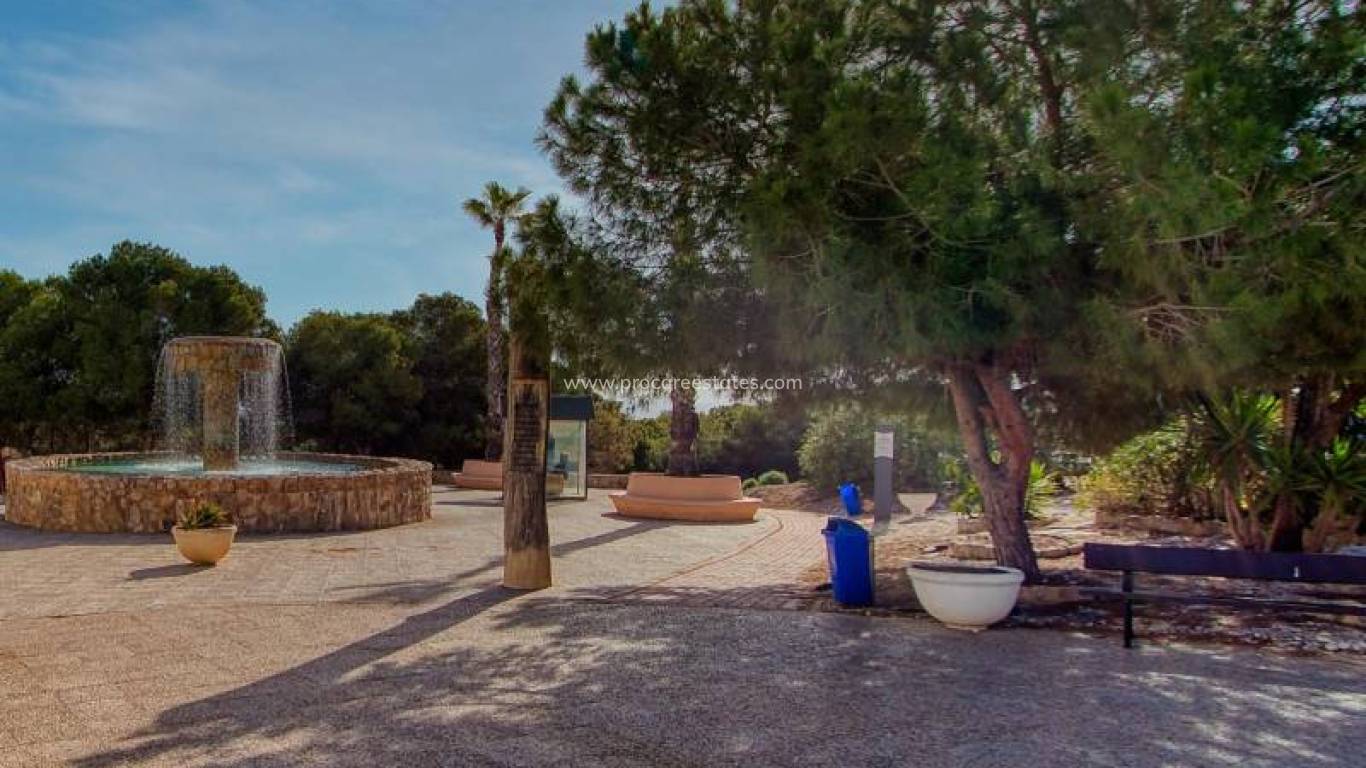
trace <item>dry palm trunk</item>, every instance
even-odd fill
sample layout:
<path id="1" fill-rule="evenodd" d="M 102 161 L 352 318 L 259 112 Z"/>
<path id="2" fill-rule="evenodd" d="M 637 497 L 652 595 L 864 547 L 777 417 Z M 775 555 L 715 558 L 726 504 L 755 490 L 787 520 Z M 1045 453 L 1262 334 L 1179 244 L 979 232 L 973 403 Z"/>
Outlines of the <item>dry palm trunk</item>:
<path id="1" fill-rule="evenodd" d="M 549 378 L 545 366 L 514 337 L 509 346 L 511 364 L 508 389 L 509 429 L 505 429 L 504 473 L 504 586 L 513 589 L 541 589 L 551 586 L 551 568 L 546 500 L 545 475 L 549 401 Z"/>
<path id="2" fill-rule="evenodd" d="M 490 277 L 486 297 L 486 343 L 487 365 L 486 390 L 486 435 L 485 460 L 498 461 L 503 454 L 504 440 L 505 388 L 507 381 L 504 365 L 505 339 L 503 331 L 501 288 L 501 281 L 496 272 L 499 268 L 498 259 L 492 259 Z"/>
<path id="3" fill-rule="evenodd" d="M 1034 449 L 1033 434 L 1018 397 L 1010 385 L 1008 372 L 991 364 L 968 363 L 950 366 L 948 370 L 949 385 L 970 471 L 981 490 L 984 512 L 998 564 L 1021 569 L 1030 583 L 1039 581 L 1040 571 L 1025 522 L 1025 501 Z M 994 437 L 1001 456 L 999 460 L 993 458 L 989 436 Z"/>

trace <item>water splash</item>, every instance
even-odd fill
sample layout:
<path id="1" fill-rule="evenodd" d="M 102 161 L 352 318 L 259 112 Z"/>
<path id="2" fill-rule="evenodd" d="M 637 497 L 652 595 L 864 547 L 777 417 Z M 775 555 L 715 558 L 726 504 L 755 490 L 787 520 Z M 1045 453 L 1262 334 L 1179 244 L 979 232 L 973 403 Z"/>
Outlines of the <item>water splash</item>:
<path id="1" fill-rule="evenodd" d="M 293 442 L 292 410 L 283 353 L 278 344 L 260 339 L 237 339 L 214 337 L 191 337 L 172 340 L 163 347 L 158 361 L 153 409 L 157 422 L 158 448 L 185 457 L 200 457 L 204 451 L 204 380 L 210 376 L 229 376 L 236 380 L 238 395 L 236 421 L 238 453 L 243 459 L 254 460 L 270 459 L 280 450 Z"/>

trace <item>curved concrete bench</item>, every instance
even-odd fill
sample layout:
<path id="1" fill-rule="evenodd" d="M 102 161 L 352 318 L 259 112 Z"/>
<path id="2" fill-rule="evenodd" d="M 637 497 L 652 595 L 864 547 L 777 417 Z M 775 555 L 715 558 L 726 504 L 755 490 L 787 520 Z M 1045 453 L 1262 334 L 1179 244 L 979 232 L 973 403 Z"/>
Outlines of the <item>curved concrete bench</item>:
<path id="1" fill-rule="evenodd" d="M 503 478 L 502 463 L 479 460 L 465 460 L 462 465 L 462 471 L 453 475 L 453 482 L 457 487 L 469 489 L 488 490 L 496 490 L 501 491 L 503 486 Z"/>
<path id="2" fill-rule="evenodd" d="M 730 475 L 705 475 L 698 477 L 677 477 L 656 473 L 632 473 L 629 478 L 626 491 L 611 494 L 610 498 L 617 513 L 623 516 L 639 518 L 715 522 L 751 521 L 760 507 L 760 499 L 743 496 L 740 477 Z"/>

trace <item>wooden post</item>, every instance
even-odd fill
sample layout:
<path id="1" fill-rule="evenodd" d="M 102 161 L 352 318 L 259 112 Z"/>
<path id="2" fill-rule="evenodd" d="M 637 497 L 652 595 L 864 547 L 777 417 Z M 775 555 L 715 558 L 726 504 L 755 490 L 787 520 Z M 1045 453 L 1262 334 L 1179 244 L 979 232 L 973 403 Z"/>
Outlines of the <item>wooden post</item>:
<path id="1" fill-rule="evenodd" d="M 509 345 L 509 383 L 506 402 L 507 416 L 504 426 L 504 586 L 513 589 L 533 590 L 551 587 L 551 569 L 546 501 L 546 452 L 550 390 L 547 369 L 514 336 Z"/>

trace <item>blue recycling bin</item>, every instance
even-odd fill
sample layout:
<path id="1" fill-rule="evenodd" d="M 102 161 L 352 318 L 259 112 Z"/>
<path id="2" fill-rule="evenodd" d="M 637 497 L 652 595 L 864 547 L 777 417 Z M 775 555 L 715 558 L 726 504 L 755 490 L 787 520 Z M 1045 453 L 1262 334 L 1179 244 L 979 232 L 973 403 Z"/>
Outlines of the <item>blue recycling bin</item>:
<path id="1" fill-rule="evenodd" d="M 873 604 L 874 590 L 874 580 L 872 538 L 867 529 L 855 522 L 844 518 L 830 517 L 822 532 L 826 542 L 828 562 L 834 599 L 843 606 L 866 606 Z"/>
<path id="2" fill-rule="evenodd" d="M 850 516 L 859 516 L 862 512 L 862 505 L 859 490 L 857 485 L 853 483 L 847 483 L 840 486 L 839 493 L 846 513 Z"/>

